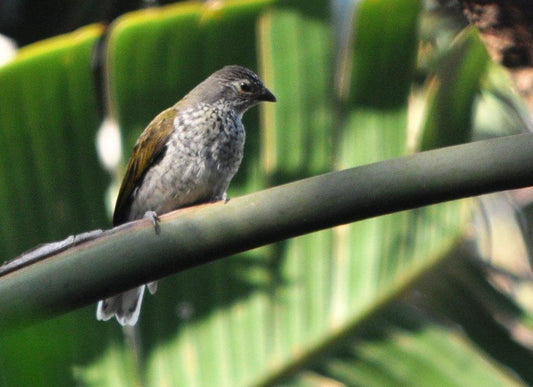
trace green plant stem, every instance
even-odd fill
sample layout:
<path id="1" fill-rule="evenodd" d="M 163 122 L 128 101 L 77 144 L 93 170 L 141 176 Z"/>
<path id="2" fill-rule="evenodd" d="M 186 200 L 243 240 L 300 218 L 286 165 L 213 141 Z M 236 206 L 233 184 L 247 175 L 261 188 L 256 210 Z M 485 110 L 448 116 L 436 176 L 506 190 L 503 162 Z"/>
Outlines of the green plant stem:
<path id="1" fill-rule="evenodd" d="M 148 220 L 139 221 L 104 233 L 102 237 L 82 244 L 0 277 L 0 328 L 32 322 L 66 312 L 135 286 L 239 252 L 288 238 L 346 223 L 399 211 L 471 196 L 533 185 L 533 134 L 523 134 L 439 149 L 314 177 L 232 199 L 228 202 L 199 206 L 177 211 L 161 217 L 161 232 L 157 236 Z"/>

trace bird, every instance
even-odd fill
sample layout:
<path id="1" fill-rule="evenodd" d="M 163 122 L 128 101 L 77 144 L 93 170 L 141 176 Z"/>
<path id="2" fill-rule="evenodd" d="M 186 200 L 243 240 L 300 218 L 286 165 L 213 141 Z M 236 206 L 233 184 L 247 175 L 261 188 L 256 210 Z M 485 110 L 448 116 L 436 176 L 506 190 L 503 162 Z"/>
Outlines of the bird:
<path id="1" fill-rule="evenodd" d="M 158 215 L 185 207 L 227 199 L 227 188 L 242 162 L 245 139 L 245 129 L 242 122 L 242 116 L 247 110 L 263 101 L 276 102 L 276 98 L 255 72 L 238 65 L 228 65 L 215 72 L 195 87 L 178 102 L 155 117 L 142 132 L 133 149 L 118 195 L 113 216 L 113 226 L 148 217 L 158 231 Z M 114 317 L 123 326 L 133 326 L 138 322 L 145 284 L 97 302 L 97 320 L 106 321 Z M 157 288 L 157 281 L 146 285 L 153 295 Z"/>

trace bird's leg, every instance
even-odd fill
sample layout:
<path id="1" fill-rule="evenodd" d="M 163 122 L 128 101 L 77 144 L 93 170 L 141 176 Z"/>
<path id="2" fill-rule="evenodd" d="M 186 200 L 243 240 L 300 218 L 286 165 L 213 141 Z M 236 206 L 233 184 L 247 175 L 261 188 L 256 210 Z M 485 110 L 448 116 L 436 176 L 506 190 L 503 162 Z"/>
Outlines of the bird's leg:
<path id="1" fill-rule="evenodd" d="M 160 230 L 159 219 L 158 214 L 154 211 L 153 211 L 150 210 L 145 212 L 144 217 L 145 218 L 149 219 L 154 227 L 155 231 L 155 232 L 158 236 L 160 234 Z"/>
<path id="2" fill-rule="evenodd" d="M 227 192 L 224 192 L 222 196 L 222 200 L 224 201 L 224 204 L 228 203 L 230 199 L 227 195 Z"/>

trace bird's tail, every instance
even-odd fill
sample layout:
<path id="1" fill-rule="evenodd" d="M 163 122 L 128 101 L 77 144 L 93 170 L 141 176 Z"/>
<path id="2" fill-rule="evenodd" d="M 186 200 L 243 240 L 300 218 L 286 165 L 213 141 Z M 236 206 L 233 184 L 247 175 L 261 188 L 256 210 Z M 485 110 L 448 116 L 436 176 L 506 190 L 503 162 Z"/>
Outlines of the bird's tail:
<path id="1" fill-rule="evenodd" d="M 145 285 L 132 289 L 112 297 L 99 301 L 96 314 L 97 320 L 106 321 L 115 316 L 118 322 L 123 326 L 129 325 L 131 326 L 135 325 L 138 320 L 145 288 Z M 157 282 L 153 282 L 148 285 L 151 294 L 155 293 L 157 286 Z"/>

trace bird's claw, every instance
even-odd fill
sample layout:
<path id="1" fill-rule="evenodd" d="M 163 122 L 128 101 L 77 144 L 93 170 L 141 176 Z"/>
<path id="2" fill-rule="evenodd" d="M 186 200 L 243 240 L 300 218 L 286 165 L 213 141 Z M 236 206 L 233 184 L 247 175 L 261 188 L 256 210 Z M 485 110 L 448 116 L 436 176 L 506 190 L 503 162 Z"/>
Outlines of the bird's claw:
<path id="1" fill-rule="evenodd" d="M 153 211 L 150 210 L 145 212 L 144 217 L 145 218 L 149 219 L 154 227 L 155 231 L 155 232 L 158 236 L 160 233 L 159 217 L 157 213 L 154 211 Z"/>
<path id="2" fill-rule="evenodd" d="M 222 194 L 222 199 L 224 203 L 224 204 L 228 203 L 230 199 L 227 194 L 227 192 L 224 192 L 223 196 Z"/>

